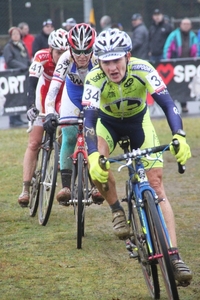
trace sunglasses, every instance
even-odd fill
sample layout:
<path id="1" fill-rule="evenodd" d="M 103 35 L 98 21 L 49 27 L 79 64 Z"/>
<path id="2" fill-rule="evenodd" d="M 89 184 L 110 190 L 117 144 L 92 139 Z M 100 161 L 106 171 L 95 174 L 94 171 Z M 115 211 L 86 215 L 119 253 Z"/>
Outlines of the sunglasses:
<path id="1" fill-rule="evenodd" d="M 87 56 L 92 53 L 92 48 L 85 50 L 78 50 L 71 48 L 73 53 L 77 55 L 78 56 L 80 56 L 82 54 L 86 56 Z"/>

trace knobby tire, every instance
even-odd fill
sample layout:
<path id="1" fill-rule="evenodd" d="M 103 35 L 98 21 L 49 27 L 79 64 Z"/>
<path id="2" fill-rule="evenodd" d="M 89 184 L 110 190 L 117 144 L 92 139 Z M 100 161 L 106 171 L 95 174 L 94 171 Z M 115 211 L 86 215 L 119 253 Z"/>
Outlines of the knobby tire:
<path id="1" fill-rule="evenodd" d="M 160 219 L 159 218 L 158 211 L 157 211 L 154 199 L 150 191 L 145 191 L 144 194 L 144 198 L 145 208 L 147 216 L 149 227 L 151 233 L 152 241 L 154 248 L 155 254 L 160 254 L 160 252 L 163 256 L 163 257 L 157 259 L 159 264 L 163 279 L 166 289 L 168 295 L 168 299 L 173 300 L 179 300 L 179 297 L 177 288 L 170 259 L 170 257 L 168 253 L 168 249 L 165 238 Z"/>
<path id="2" fill-rule="evenodd" d="M 78 207 L 77 226 L 77 249 L 81 249 L 82 247 L 82 237 L 84 236 L 85 216 L 85 205 L 83 201 L 84 200 L 87 198 L 85 196 L 88 189 L 86 185 L 88 181 L 86 177 L 88 173 L 87 172 L 87 167 L 88 166 L 84 165 L 84 157 L 82 153 L 78 153 L 78 157 L 77 161 L 78 165 Z"/>
<path id="3" fill-rule="evenodd" d="M 40 196 L 39 199 L 39 212 L 38 216 L 39 224 L 45 226 L 48 222 L 51 211 L 55 193 L 57 177 L 58 168 L 59 154 L 59 147 L 57 141 L 53 141 L 53 146 L 52 148 L 44 147 L 43 152 L 43 158 L 41 176 Z"/>
<path id="4" fill-rule="evenodd" d="M 38 208 L 39 198 L 39 194 L 40 186 L 41 174 L 42 158 L 42 154 L 43 152 L 40 147 L 40 149 L 37 156 L 37 162 L 35 171 L 31 181 L 30 197 L 29 214 L 31 217 L 35 217 Z"/>
<path id="5" fill-rule="evenodd" d="M 145 241 L 145 237 L 143 232 L 141 223 L 138 212 L 138 208 L 136 207 L 135 203 L 132 199 L 133 194 L 132 189 L 132 182 L 127 180 L 126 185 L 126 191 L 131 220 L 131 228 L 133 236 L 133 238 L 132 242 L 137 246 L 138 260 L 139 263 L 141 267 L 143 274 L 150 296 L 154 299 L 160 299 L 160 289 L 158 275 L 157 266 L 158 265 L 149 263 L 148 258 L 148 247 L 146 242 Z"/>
<path id="6" fill-rule="evenodd" d="M 159 283 L 157 265 L 154 263 L 150 263 L 148 260 L 149 253 L 147 244 L 145 240 L 144 239 L 144 233 L 143 233 L 141 224 L 135 207 L 133 207 L 132 218 L 132 222 L 133 230 L 136 234 L 135 243 L 138 249 L 138 253 L 139 257 L 138 256 L 138 261 L 140 264 L 143 274 L 150 296 L 154 299 L 160 299 L 160 287 Z"/>

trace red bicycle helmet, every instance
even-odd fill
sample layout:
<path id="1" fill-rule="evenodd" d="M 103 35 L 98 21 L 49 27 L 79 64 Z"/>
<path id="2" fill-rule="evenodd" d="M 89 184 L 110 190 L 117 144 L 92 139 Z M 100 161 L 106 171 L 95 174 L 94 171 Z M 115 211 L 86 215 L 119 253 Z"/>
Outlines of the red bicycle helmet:
<path id="1" fill-rule="evenodd" d="M 94 43 L 96 36 L 96 31 L 88 24 L 84 23 L 80 23 L 76 25 L 68 32 L 68 41 L 69 45 L 72 49 L 79 50 L 86 50 L 91 49 Z"/>

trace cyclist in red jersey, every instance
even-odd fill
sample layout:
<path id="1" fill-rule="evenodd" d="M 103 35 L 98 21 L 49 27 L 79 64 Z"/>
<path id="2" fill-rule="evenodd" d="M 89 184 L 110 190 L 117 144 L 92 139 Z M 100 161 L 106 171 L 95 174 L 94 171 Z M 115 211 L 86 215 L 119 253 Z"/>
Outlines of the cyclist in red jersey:
<path id="1" fill-rule="evenodd" d="M 27 207 L 29 203 L 29 193 L 31 180 L 36 166 L 38 149 L 42 140 L 43 132 L 43 121 L 37 117 L 38 111 L 45 112 L 45 100 L 54 71 L 57 62 L 59 58 L 68 48 L 67 36 L 67 32 L 63 29 L 59 29 L 52 32 L 49 37 L 48 41 L 49 47 L 48 49 L 39 50 L 35 55 L 32 63 L 29 69 L 29 77 L 28 100 L 28 106 L 27 117 L 29 121 L 34 122 L 33 130 L 31 132 L 29 136 L 28 146 L 25 153 L 24 157 L 23 166 L 23 185 L 22 192 L 18 199 L 18 203 L 23 207 Z M 62 91 L 63 84 L 56 98 L 55 105 L 56 112 L 59 114 Z"/>

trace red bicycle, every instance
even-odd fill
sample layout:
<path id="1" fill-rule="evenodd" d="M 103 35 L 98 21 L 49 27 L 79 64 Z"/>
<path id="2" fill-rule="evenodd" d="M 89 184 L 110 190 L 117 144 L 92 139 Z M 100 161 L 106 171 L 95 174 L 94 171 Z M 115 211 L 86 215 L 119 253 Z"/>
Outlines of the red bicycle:
<path id="1" fill-rule="evenodd" d="M 82 248 L 82 237 L 84 237 L 85 231 L 85 208 L 93 203 L 92 196 L 92 190 L 94 186 L 91 180 L 88 169 L 88 162 L 83 129 L 83 117 L 81 113 L 77 120 L 61 121 L 57 124 L 60 126 L 65 125 L 77 125 L 78 127 L 77 140 L 76 147 L 71 157 L 73 164 L 72 168 L 71 189 L 71 198 L 68 203 L 68 205 L 73 205 L 74 209 L 74 213 L 76 217 L 77 229 L 77 248 L 80 249 Z"/>

